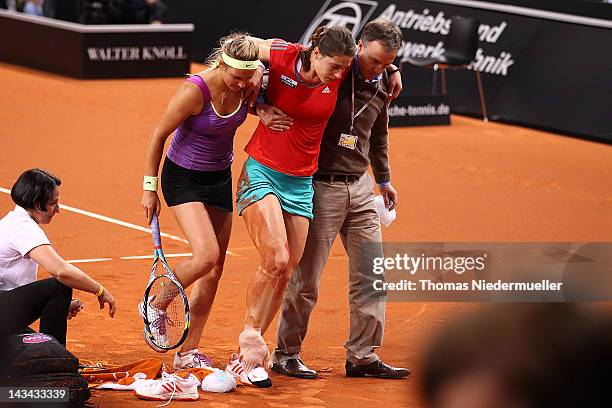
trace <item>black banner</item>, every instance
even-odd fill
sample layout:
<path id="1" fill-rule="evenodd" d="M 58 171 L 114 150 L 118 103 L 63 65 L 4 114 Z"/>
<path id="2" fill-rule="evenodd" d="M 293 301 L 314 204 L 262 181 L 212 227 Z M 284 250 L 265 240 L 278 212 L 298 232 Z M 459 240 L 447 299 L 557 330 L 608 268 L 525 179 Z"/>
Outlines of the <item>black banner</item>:
<path id="1" fill-rule="evenodd" d="M 111 35 L 86 35 L 83 40 L 83 77 L 90 78 L 131 77 L 153 77 L 180 76 L 189 73 L 191 32 L 166 32 L 164 33 L 126 33 Z"/>
<path id="2" fill-rule="evenodd" d="M 606 18 L 604 12 L 612 9 L 604 5 L 584 5 L 584 17 L 524 7 L 510 7 L 504 4 L 464 0 L 394 1 L 357 0 L 353 1 L 327 0 L 288 3 L 276 0 L 183 2 L 168 0 L 167 18 L 172 22 L 194 22 L 196 30 L 193 59 L 201 61 L 221 37 L 234 30 L 247 31 L 264 38 L 277 37 L 296 42 L 306 37 L 320 24 L 346 25 L 357 36 L 367 21 L 379 17 L 389 18 L 401 26 L 405 43 L 399 55 L 436 55 L 442 53 L 451 16 L 458 15 L 477 18 L 481 22 L 479 47 L 475 63 L 482 75 L 489 117 L 493 120 L 520 124 L 604 141 L 612 143 L 612 115 L 608 112 L 612 96 L 612 78 L 609 74 L 612 56 L 608 49 L 612 41 L 612 23 L 592 17 Z M 474 73 L 466 71 L 447 72 L 447 91 L 452 112 L 480 117 L 480 107 Z M 432 71 L 408 66 L 404 71 L 405 96 L 430 93 L 432 88 Z M 538 7 L 563 13 L 581 14 L 580 2 L 566 0 L 557 2 L 508 0 L 503 2 L 524 6 L 531 2 Z"/>
<path id="3" fill-rule="evenodd" d="M 114 78 L 180 76 L 189 72 L 191 57 L 191 38 L 193 30 L 193 25 L 175 25 L 153 26 L 145 25 L 89 26 L 0 10 L 0 37 L 6 40 L 0 42 L 0 61 L 13 63 L 80 78 Z"/>
<path id="4" fill-rule="evenodd" d="M 447 96 L 435 95 L 426 95 L 416 96 L 408 95 L 406 96 L 401 96 L 392 102 L 388 108 L 389 126 L 393 127 L 408 126 L 435 125 L 450 125 L 450 108 Z"/>

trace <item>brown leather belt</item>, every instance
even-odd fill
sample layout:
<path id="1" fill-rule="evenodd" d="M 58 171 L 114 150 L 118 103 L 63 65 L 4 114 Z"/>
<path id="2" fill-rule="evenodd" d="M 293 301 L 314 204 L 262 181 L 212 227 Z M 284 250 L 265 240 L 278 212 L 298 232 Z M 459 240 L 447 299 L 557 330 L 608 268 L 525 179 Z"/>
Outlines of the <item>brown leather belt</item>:
<path id="1" fill-rule="evenodd" d="M 347 175 L 325 174 L 316 173 L 312 176 L 314 180 L 329 182 L 333 183 L 334 182 L 352 183 L 358 180 L 362 176 L 356 175 Z"/>

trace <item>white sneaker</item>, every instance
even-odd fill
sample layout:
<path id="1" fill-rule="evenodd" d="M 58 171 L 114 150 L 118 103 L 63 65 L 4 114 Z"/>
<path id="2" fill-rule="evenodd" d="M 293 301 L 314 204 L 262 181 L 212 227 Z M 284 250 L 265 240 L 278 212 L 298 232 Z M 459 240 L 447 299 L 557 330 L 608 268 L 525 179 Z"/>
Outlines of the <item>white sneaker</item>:
<path id="1" fill-rule="evenodd" d="M 220 393 L 224 393 L 229 392 L 235 389 L 237 384 L 234 376 L 224 371 L 218 369 L 214 369 L 213 373 L 207 375 L 203 380 L 201 386 L 203 391 L 210 392 Z"/>
<path id="2" fill-rule="evenodd" d="M 162 372 L 162 379 L 156 381 L 150 385 L 141 387 L 134 390 L 134 393 L 140 398 L 148 400 L 166 401 L 170 402 L 171 400 L 182 401 L 194 401 L 199 399 L 198 387 L 199 381 L 195 375 L 191 374 L 186 378 L 182 378 L 176 375 Z"/>
<path id="3" fill-rule="evenodd" d="M 167 315 L 165 311 L 154 307 L 151 304 L 154 299 L 152 296 L 147 307 L 147 319 L 149 323 L 150 334 L 154 337 L 159 344 L 168 348 L 169 344 L 165 325 L 166 323 Z M 145 328 L 143 328 L 143 333 L 146 343 L 154 350 L 158 352 L 164 353 L 168 350 L 160 347 L 153 343 L 149 334 Z M 138 305 L 138 310 L 141 318 L 144 318 L 144 302 L 140 302 Z"/>
<path id="4" fill-rule="evenodd" d="M 255 366 L 249 373 L 247 373 L 238 355 L 235 352 L 231 357 L 225 370 L 229 374 L 240 381 L 241 384 L 252 385 L 261 388 L 266 388 L 271 387 L 272 383 L 265 369 L 260 365 Z"/>
<path id="5" fill-rule="evenodd" d="M 212 368 L 212 361 L 209 357 L 202 353 L 196 348 L 183 353 L 177 352 L 175 355 L 173 365 L 174 370 L 197 368 Z"/>

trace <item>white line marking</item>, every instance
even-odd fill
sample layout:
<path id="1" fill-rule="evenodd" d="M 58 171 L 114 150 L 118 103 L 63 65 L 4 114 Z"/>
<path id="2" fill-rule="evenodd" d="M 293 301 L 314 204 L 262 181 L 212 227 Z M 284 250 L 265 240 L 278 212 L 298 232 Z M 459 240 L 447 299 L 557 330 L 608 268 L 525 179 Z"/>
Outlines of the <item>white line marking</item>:
<path id="1" fill-rule="evenodd" d="M 612 22 L 602 19 L 575 15 L 551 11 L 541 10 L 532 8 L 501 4 L 496 4 L 482 1 L 462 0 L 424 0 L 430 2 L 443 3 L 480 9 L 489 10 L 532 17 L 590 26 L 608 28 L 612 28 Z"/>
<path id="2" fill-rule="evenodd" d="M 87 263 L 98 262 L 111 261 L 114 259 L 110 258 L 95 258 L 93 259 L 83 259 L 69 260 L 65 261 L 72 264 L 79 263 Z"/>
<path id="3" fill-rule="evenodd" d="M 129 228 L 149 233 L 151 233 L 151 229 L 105 216 L 90 212 L 66 205 L 60 204 L 60 208 L 93 218 L 119 225 Z M 187 240 L 179 237 L 162 232 L 160 235 L 167 238 L 185 243 L 189 243 Z"/>
<path id="4" fill-rule="evenodd" d="M 117 260 L 117 259 L 124 260 L 135 260 L 152 259 L 155 255 L 140 255 L 136 256 L 124 256 L 116 258 L 103 258 L 81 259 L 69 260 L 66 262 L 73 263 L 84 263 L 103 262 Z M 173 253 L 169 254 L 164 254 L 166 258 L 186 257 L 194 255 L 191 253 Z M 227 250 L 227 255 L 240 256 L 235 254 L 234 254 Z"/>
<path id="5" fill-rule="evenodd" d="M 151 229 L 130 223 L 84 210 L 62 204 L 60 204 L 60 208 L 83 215 L 118 225 L 148 233 L 151 234 Z M 187 240 L 180 237 L 162 232 L 160 236 L 188 244 Z M 190 256 L 193 254 L 189 253 L 188 255 L 183 254 L 169 255 L 165 254 L 166 257 L 181 256 Z M 10 190 L 5 188 L 0 187 L 0 192 L 5 193 L 10 195 Z M 227 249 L 226 254 L 232 256 L 241 256 L 228 250 Z M 108 260 L 112 260 L 112 258 L 108 258 Z M 90 262 L 96 262 L 95 260 Z"/>
<path id="6" fill-rule="evenodd" d="M 138 256 L 129 256 L 119 257 L 119 259 L 124 260 L 130 260 L 147 259 L 151 259 L 155 256 L 151 255 L 142 255 Z M 164 253 L 165 258 L 184 257 L 188 257 L 194 255 L 191 253 L 184 253 L 168 254 Z M 228 250 L 226 252 L 227 255 L 239 257 L 240 255 L 234 253 Z"/>
<path id="7" fill-rule="evenodd" d="M 144 232 L 151 233 L 151 229 L 116 219 L 80 209 L 66 205 L 60 204 L 60 208 L 93 218 L 119 225 Z M 163 237 L 168 238 L 172 240 L 179 241 L 185 243 L 189 243 L 186 239 L 176 236 L 161 232 L 163 233 L 159 234 Z M 9 195 L 11 190 L 0 187 L 0 191 Z"/>
<path id="8" fill-rule="evenodd" d="M 396 331 L 403 326 L 412 322 L 417 318 L 423 314 L 427 310 L 428 306 L 427 304 L 424 304 L 420 309 L 419 311 L 414 314 L 414 315 L 403 321 L 399 324 L 393 328 L 389 330 L 388 329 L 386 334 L 391 333 Z"/>
<path id="9" fill-rule="evenodd" d="M 249 250 L 254 250 L 258 249 L 254 246 L 252 244 L 251 246 L 237 247 L 233 247 L 231 250 L 232 251 Z M 228 249 L 228 255 L 230 252 L 230 249 L 229 251 Z M 236 256 L 238 256 L 237 254 Z"/>
<path id="10" fill-rule="evenodd" d="M 154 255 L 143 255 L 139 256 L 127 256 L 121 257 L 118 259 L 127 260 L 150 259 L 152 259 Z M 192 253 L 178 253 L 176 254 L 164 254 L 166 258 L 181 257 L 185 257 L 192 256 Z"/>

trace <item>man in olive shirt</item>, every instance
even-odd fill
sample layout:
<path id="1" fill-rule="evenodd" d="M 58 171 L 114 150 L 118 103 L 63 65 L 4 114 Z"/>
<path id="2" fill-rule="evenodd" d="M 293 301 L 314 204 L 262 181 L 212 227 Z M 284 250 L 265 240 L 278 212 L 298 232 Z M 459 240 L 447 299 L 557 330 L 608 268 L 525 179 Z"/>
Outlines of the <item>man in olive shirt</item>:
<path id="1" fill-rule="evenodd" d="M 307 330 L 309 318 L 318 296 L 320 277 L 335 238 L 339 234 L 349 258 L 350 333 L 346 345 L 346 376 L 353 377 L 401 378 L 410 374 L 410 370 L 392 367 L 382 362 L 373 350 L 382 344 L 385 315 L 385 297 L 374 296 L 365 284 L 361 266 L 364 243 L 375 243 L 376 256 L 382 256 L 380 221 L 374 206 L 373 183 L 366 170 L 371 163 L 375 180 L 388 208 L 392 209 L 397 203 L 397 194 L 390 182 L 390 171 L 388 159 L 388 124 L 387 107 L 389 87 L 386 67 L 392 63 L 402 43 L 401 31 L 391 23 L 383 20 L 373 20 L 365 26 L 358 47 L 358 52 L 349 74 L 340 86 L 337 104 L 323 135 L 317 173 L 313 177 L 314 196 L 313 205 L 314 218 L 311 222 L 303 256 L 289 283 L 281 310 L 273 370 L 282 374 L 302 378 L 315 378 L 317 373 L 302 362 L 299 355 Z M 291 120 L 275 108 L 257 106 L 257 112 L 267 126 L 280 131 L 291 125 Z"/>

